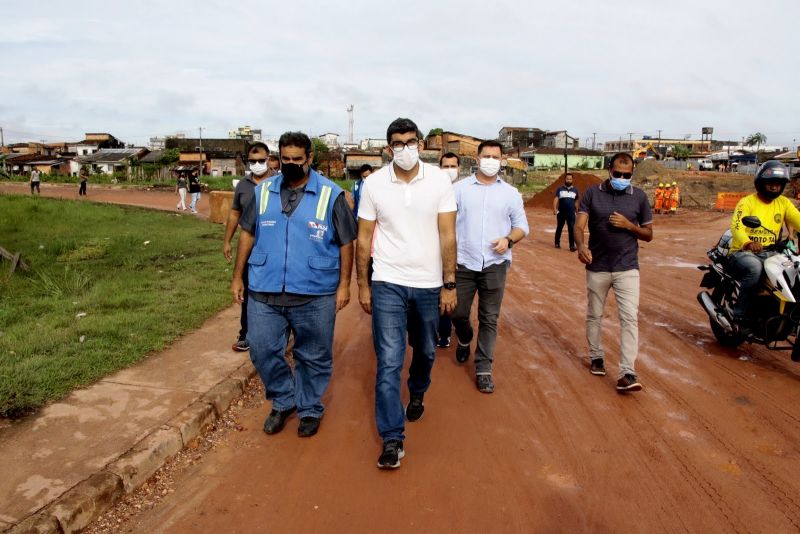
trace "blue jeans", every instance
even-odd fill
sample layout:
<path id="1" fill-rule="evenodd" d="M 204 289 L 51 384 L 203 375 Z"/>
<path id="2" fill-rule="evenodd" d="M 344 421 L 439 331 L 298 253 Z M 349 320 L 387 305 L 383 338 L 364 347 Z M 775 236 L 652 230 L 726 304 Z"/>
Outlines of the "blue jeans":
<path id="1" fill-rule="evenodd" d="M 199 202 L 201 196 L 201 192 L 193 192 L 195 193 L 191 193 L 191 197 L 190 210 L 192 211 L 196 211 L 196 207 L 198 202 Z"/>
<path id="2" fill-rule="evenodd" d="M 391 440 L 403 440 L 405 417 L 400 390 L 401 375 L 406 353 L 406 338 L 413 349 L 408 381 L 408 388 L 411 394 L 424 394 L 431 383 L 430 376 L 435 356 L 435 346 L 439 317 L 440 288 L 422 289 L 403 286 L 375 280 L 372 284 L 372 314 L 373 338 L 377 361 L 376 394 L 376 420 L 378 431 L 384 442 Z"/>
<path id="3" fill-rule="evenodd" d="M 299 417 L 321 417 L 324 410 L 321 399 L 330 380 L 333 365 L 332 350 L 336 310 L 336 295 L 325 295 L 299 306 L 271 306 L 253 298 L 249 299 L 247 308 L 248 340 L 250 347 L 250 357 L 266 389 L 266 398 L 272 401 L 272 408 L 281 411 L 296 407 Z M 284 357 L 290 328 L 296 333 L 293 354 L 295 366 L 294 373 Z"/>
<path id="4" fill-rule="evenodd" d="M 735 318 L 741 318 L 747 315 L 752 300 L 758 290 L 758 285 L 762 277 L 764 260 L 775 253 L 771 252 L 755 254 L 749 251 L 738 251 L 732 255 L 729 261 L 729 266 L 734 277 L 738 279 L 740 283 L 740 288 L 737 301 L 734 306 L 733 312 Z"/>

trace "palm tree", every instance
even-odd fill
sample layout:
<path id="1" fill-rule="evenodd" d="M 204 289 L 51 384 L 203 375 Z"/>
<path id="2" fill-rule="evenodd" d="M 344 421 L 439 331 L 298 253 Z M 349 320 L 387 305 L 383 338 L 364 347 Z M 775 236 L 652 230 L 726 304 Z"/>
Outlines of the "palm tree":
<path id="1" fill-rule="evenodd" d="M 752 134 L 746 139 L 745 144 L 749 146 L 757 145 L 756 154 L 756 164 L 758 164 L 759 157 L 758 155 L 761 144 L 766 144 L 767 138 L 762 132 L 757 132 Z"/>

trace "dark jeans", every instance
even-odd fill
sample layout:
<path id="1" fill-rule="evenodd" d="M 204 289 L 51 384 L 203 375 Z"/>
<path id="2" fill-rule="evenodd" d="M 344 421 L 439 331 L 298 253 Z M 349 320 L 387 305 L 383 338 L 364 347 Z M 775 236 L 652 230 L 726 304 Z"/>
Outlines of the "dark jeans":
<path id="1" fill-rule="evenodd" d="M 478 297 L 478 340 L 475 355 L 475 366 L 477 374 L 490 374 L 492 370 L 493 356 L 497 333 L 497 324 L 503 296 L 509 262 L 490 266 L 481 271 L 472 271 L 462 265 L 458 265 L 456 273 L 457 293 L 457 306 L 452 318 L 459 343 L 463 345 L 469 344 L 473 337 L 473 329 L 470 323 L 470 313 L 474 297 L 477 291 Z"/>
<path id="2" fill-rule="evenodd" d="M 247 289 L 249 285 L 249 270 L 247 266 L 245 266 L 242 276 L 244 291 L 243 300 L 241 304 L 241 311 L 240 324 L 239 339 L 242 340 L 247 338 L 247 325 L 248 323 L 247 314 L 249 295 L 249 290 Z"/>
<path id="3" fill-rule="evenodd" d="M 266 389 L 266 398 L 272 401 L 272 409 L 285 410 L 296 407 L 299 417 L 321 417 L 324 409 L 321 399 L 330 380 L 333 364 L 332 351 L 336 310 L 336 294 L 314 298 L 306 304 L 295 306 L 274 306 L 252 299 L 248 305 L 249 329 L 247 338 L 250 346 L 250 357 Z M 290 328 L 295 332 L 295 341 L 292 351 L 295 366 L 293 372 L 285 357 Z"/>
<path id="4" fill-rule="evenodd" d="M 733 254 L 729 261 L 729 266 L 731 270 L 731 274 L 740 282 L 740 288 L 737 301 L 733 309 L 734 317 L 743 317 L 749 312 L 750 304 L 758 289 L 758 285 L 762 277 L 764 260 L 775 253 L 771 252 L 755 254 L 749 251 L 740 251 Z"/>
<path id="5" fill-rule="evenodd" d="M 439 318 L 440 288 L 413 288 L 375 280 L 372 284 L 372 314 L 373 338 L 377 361 L 376 394 L 376 421 L 379 434 L 384 441 L 404 439 L 405 414 L 400 391 L 401 375 L 406 353 L 407 338 L 412 348 L 412 357 L 407 385 L 411 394 L 421 394 L 426 392 L 431 382 L 430 375 L 434 363 L 436 334 Z"/>
<path id="6" fill-rule="evenodd" d="M 82 195 L 86 195 L 87 183 L 86 181 L 82 181 L 80 182 L 79 191 L 79 196 Z"/>
<path id="7" fill-rule="evenodd" d="M 557 225 L 555 235 L 555 244 L 560 246 L 560 242 L 563 228 L 566 222 L 568 232 L 569 248 L 575 248 L 574 231 L 574 227 L 576 219 L 576 215 L 574 211 L 564 212 L 563 210 L 559 210 L 557 217 Z"/>
<path id="8" fill-rule="evenodd" d="M 442 314 L 439 320 L 438 331 L 438 339 L 443 339 L 451 337 L 452 327 L 452 320 L 450 314 Z"/>

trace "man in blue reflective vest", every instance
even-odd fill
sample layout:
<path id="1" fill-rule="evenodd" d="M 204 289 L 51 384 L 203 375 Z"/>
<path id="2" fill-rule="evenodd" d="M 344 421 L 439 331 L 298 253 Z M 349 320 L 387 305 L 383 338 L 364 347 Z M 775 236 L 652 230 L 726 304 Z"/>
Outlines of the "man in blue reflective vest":
<path id="1" fill-rule="evenodd" d="M 354 202 L 354 210 L 353 210 L 357 218 L 358 215 L 358 209 L 361 197 L 361 194 L 364 182 L 369 175 L 373 173 L 373 167 L 368 164 L 364 164 L 360 167 L 359 174 L 359 179 L 353 184 L 352 194 Z"/>
<path id="2" fill-rule="evenodd" d="M 318 430 L 324 409 L 321 400 L 332 374 L 332 354 L 335 314 L 348 304 L 354 249 L 353 242 L 357 236 L 356 222 L 341 188 L 311 169 L 311 140 L 301 132 L 287 132 L 278 139 L 282 173 L 260 183 L 255 190 L 255 200 L 242 213 L 236 267 L 230 287 L 236 301 L 242 302 L 244 294 L 242 275 L 246 266 L 249 274 L 248 339 L 251 359 L 265 386 L 267 399 L 272 400 L 272 409 L 264 424 L 264 433 L 273 434 L 281 431 L 287 420 L 296 410 L 300 419 L 298 436 L 312 437 Z M 293 351 L 295 366 L 294 373 L 284 357 L 290 328 L 296 336 Z"/>

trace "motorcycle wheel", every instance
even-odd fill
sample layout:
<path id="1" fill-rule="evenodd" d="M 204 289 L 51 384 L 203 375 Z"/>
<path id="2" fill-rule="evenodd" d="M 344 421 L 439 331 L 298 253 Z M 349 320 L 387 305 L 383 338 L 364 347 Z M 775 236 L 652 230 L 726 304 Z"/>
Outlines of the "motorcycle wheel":
<path id="1" fill-rule="evenodd" d="M 720 344 L 727 347 L 735 348 L 745 341 L 745 336 L 738 333 L 729 333 L 722 327 L 716 323 L 713 319 L 709 319 L 711 329 L 715 337 Z M 712 293 L 711 297 L 714 302 L 719 305 L 722 299 L 722 291 L 717 287 Z"/>

